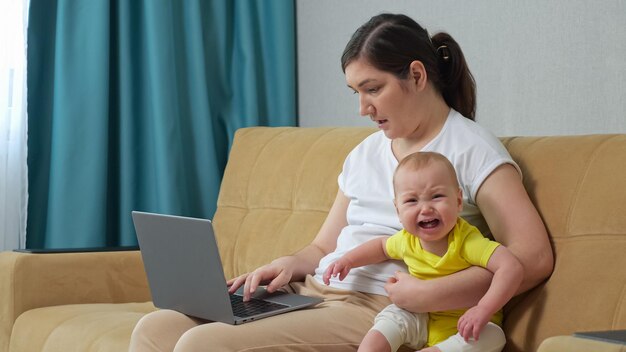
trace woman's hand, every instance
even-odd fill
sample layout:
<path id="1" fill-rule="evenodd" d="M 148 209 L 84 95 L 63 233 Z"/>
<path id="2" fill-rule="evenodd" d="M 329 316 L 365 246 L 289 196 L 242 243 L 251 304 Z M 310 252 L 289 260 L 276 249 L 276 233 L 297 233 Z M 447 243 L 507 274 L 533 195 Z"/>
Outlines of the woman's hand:
<path id="1" fill-rule="evenodd" d="M 235 293 L 243 284 L 243 297 L 244 301 L 248 301 L 252 293 L 261 285 L 267 285 L 266 290 L 271 293 L 277 290 L 290 282 L 293 275 L 294 262 L 298 259 L 292 256 L 277 258 L 271 263 L 260 267 L 250 273 L 243 274 L 238 277 L 228 280 L 227 284 L 229 287 L 229 293 Z"/>
<path id="2" fill-rule="evenodd" d="M 397 306 L 417 313 L 416 311 L 409 309 L 409 302 L 415 302 L 415 298 L 420 296 L 417 293 L 422 280 L 412 276 L 405 272 L 397 271 L 394 276 L 389 278 L 384 288 L 388 295 L 390 300 Z"/>
<path id="3" fill-rule="evenodd" d="M 321 258 L 335 249 L 340 232 L 347 224 L 346 216 L 349 199 L 339 190 L 327 217 L 316 237 L 310 244 L 293 255 L 278 258 L 267 265 L 262 266 L 250 273 L 244 274 L 227 281 L 229 292 L 233 293 L 243 285 L 244 300 L 248 300 L 253 292 L 261 285 L 267 284 L 267 292 L 273 292 L 292 281 L 302 280 L 308 275 L 314 273 Z"/>

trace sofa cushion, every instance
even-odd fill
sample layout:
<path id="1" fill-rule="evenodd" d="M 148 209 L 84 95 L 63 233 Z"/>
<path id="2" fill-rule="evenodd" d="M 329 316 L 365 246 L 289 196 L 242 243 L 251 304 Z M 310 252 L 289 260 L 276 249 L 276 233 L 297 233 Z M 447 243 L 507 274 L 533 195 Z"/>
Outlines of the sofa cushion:
<path id="1" fill-rule="evenodd" d="M 124 351 L 128 350 L 129 337 L 138 320 L 147 313 L 156 309 L 150 301 L 145 303 L 97 304 L 88 304 L 66 305 L 32 309 L 19 316 L 15 323 L 11 338 L 9 351 L 40 351 L 44 352 L 79 351 Z"/>
<path id="2" fill-rule="evenodd" d="M 542 342 L 537 352 L 591 352 L 589 351 L 598 352 L 626 352 L 626 346 L 619 344 L 574 337 L 575 336 L 555 336 L 547 339 Z"/>

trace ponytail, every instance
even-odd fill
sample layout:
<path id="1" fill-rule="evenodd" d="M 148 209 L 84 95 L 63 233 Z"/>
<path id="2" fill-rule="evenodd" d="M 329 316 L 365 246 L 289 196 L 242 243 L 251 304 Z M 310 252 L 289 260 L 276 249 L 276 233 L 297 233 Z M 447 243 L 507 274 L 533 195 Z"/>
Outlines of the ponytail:
<path id="1" fill-rule="evenodd" d="M 457 42 L 448 33 L 437 33 L 431 39 L 433 46 L 436 50 L 438 66 L 438 70 L 440 74 L 440 90 L 443 97 L 447 104 L 471 120 L 475 120 L 476 104 L 476 87 L 474 78 L 469 69 L 461 49 Z"/>

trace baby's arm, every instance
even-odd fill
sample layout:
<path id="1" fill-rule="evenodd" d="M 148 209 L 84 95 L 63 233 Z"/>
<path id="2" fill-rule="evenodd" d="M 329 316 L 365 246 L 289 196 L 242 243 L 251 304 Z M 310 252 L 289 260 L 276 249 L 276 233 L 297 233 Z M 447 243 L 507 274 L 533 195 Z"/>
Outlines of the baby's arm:
<path id="1" fill-rule="evenodd" d="M 514 295 L 518 289 L 523 279 L 524 274 L 522 265 L 514 255 L 505 247 L 501 245 L 497 247 L 488 262 L 487 267 L 494 275 L 490 286 L 488 290 L 478 303 L 477 305 L 471 308 L 459 319 L 457 327 L 458 331 L 464 338 L 467 342 L 471 336 L 477 341 L 482 328 L 490 321 L 492 316 L 504 306 Z"/>
<path id="2" fill-rule="evenodd" d="M 338 274 L 340 281 L 344 279 L 352 268 L 363 266 L 376 263 L 382 262 L 388 259 L 385 247 L 386 243 L 387 237 L 380 237 L 366 242 L 350 251 L 334 262 L 329 265 L 323 277 L 323 280 L 326 285 L 329 285 L 331 277 L 336 277 Z"/>

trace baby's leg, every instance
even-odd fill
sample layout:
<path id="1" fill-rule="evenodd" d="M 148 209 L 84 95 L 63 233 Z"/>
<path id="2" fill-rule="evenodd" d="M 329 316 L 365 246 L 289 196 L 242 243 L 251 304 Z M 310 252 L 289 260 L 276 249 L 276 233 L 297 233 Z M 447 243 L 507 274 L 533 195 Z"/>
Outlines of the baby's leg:
<path id="1" fill-rule="evenodd" d="M 501 352 L 506 342 L 506 339 L 503 330 L 497 325 L 490 322 L 485 326 L 481 332 L 478 340 L 471 339 L 466 343 L 461 335 L 457 333 L 446 340 L 434 346 L 438 348 L 438 350 L 427 350 L 425 349 L 420 352 L 472 352 Z"/>
<path id="2" fill-rule="evenodd" d="M 391 346 L 386 337 L 382 333 L 377 330 L 371 329 L 366 335 L 362 341 L 359 347 L 358 352 L 391 352 Z"/>
<path id="3" fill-rule="evenodd" d="M 372 351 L 376 350 L 393 351 L 397 351 L 401 345 L 406 344 L 414 348 L 421 348 L 427 341 L 428 335 L 427 331 L 428 321 L 428 313 L 417 314 L 409 312 L 392 304 L 388 306 L 378 314 L 375 320 L 375 324 L 362 342 L 359 351 Z M 376 348 L 381 345 L 385 347 L 381 349 Z M 385 341 L 380 341 L 382 337 Z M 386 344 L 381 343 L 386 341 Z"/>

